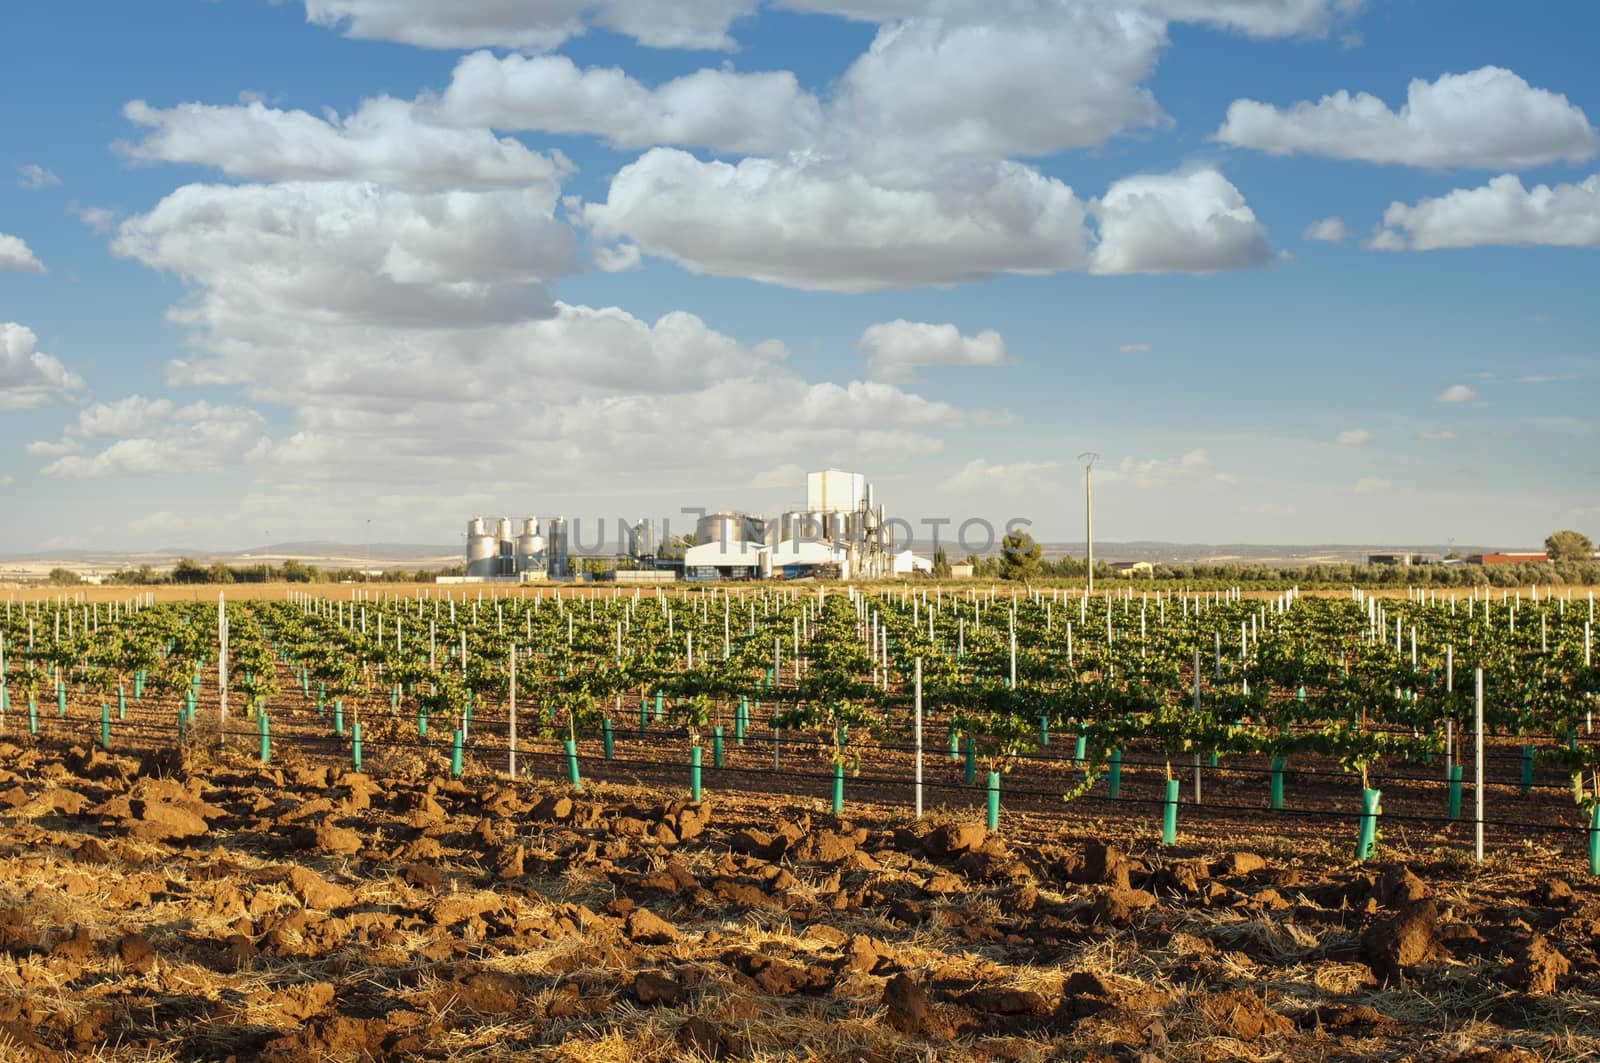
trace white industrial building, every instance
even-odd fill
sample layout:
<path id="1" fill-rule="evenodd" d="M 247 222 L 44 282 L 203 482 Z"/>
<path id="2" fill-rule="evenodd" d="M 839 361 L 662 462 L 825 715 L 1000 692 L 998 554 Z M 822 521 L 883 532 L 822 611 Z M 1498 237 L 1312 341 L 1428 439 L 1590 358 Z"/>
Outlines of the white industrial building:
<path id="1" fill-rule="evenodd" d="M 831 469 L 807 474 L 805 505 L 787 509 L 774 518 L 733 511 L 708 513 L 698 519 L 693 544 L 686 549 L 682 561 L 683 577 L 694 580 L 828 578 L 876 578 L 927 570 L 932 564 L 892 548 L 882 506 L 876 503 L 873 488 L 863 474 Z M 563 579 L 571 577 L 566 522 L 560 517 L 550 519 L 544 536 L 537 517 L 523 518 L 515 535 L 511 518 L 498 518 L 493 527 L 480 516 L 468 524 L 466 579 L 470 581 Z M 627 531 L 627 554 L 635 559 L 655 558 L 657 543 L 651 523 L 642 520 Z"/>

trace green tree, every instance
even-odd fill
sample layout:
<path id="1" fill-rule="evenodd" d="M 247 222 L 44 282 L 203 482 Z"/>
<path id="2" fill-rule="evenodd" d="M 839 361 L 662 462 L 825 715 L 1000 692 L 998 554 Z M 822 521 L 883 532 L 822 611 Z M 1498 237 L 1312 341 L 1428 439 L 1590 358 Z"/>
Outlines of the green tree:
<path id="1" fill-rule="evenodd" d="M 1577 531 L 1568 529 L 1553 532 L 1544 542 L 1550 562 L 1581 562 L 1590 560 L 1594 551 L 1593 543 L 1588 537 Z"/>
<path id="2" fill-rule="evenodd" d="M 83 579 L 77 572 L 64 568 L 58 567 L 52 569 L 47 576 L 47 582 L 54 585 L 80 585 L 84 583 Z"/>
<path id="3" fill-rule="evenodd" d="M 185 557 L 180 559 L 174 567 L 171 577 L 173 583 L 188 584 L 207 583 L 209 579 L 208 569 L 189 558 Z"/>
<path id="4" fill-rule="evenodd" d="M 949 578 L 951 574 L 951 566 L 944 547 L 940 546 L 936 551 L 933 561 L 933 575 L 938 578 Z"/>
<path id="5" fill-rule="evenodd" d="M 1019 530 L 1006 534 L 1001 541 L 1001 556 L 999 566 L 1000 579 L 1022 581 L 1036 579 L 1040 573 L 1041 548 L 1028 533 Z"/>

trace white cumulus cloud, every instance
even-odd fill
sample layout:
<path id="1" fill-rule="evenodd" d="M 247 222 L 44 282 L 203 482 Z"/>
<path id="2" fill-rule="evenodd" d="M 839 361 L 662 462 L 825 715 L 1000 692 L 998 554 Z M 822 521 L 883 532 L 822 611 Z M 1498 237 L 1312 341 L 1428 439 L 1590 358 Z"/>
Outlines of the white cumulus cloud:
<path id="1" fill-rule="evenodd" d="M 630 239 L 646 253 L 671 259 L 693 272 L 746 277 L 796 288 L 852 292 L 957 284 L 1001 273 L 1042 274 L 1082 266 L 1086 240 L 1083 206 L 1069 187 L 1019 163 L 986 164 L 929 184 L 879 183 L 848 166 L 750 157 L 737 162 L 703 161 L 677 149 L 653 149 L 617 173 L 605 202 L 586 204 L 583 217 L 600 240 Z"/>
<path id="2" fill-rule="evenodd" d="M 1090 208 L 1099 224 L 1099 240 L 1091 259 L 1091 272 L 1103 274 L 1190 272 L 1203 273 L 1263 266 L 1271 257 L 1265 230 L 1236 188 L 1216 170 L 1202 169 L 1187 173 L 1135 176 L 1115 182 Z"/>
<path id="3" fill-rule="evenodd" d="M 801 89 L 792 71 L 742 73 L 707 68 L 650 88 L 615 67 L 581 69 L 565 56 L 502 56 L 480 51 L 461 60 L 436 109 L 438 119 L 459 125 L 598 136 L 615 147 L 698 146 L 736 153 L 772 153 L 804 147 L 816 139 L 822 122 L 820 102 Z"/>
<path id="4" fill-rule="evenodd" d="M 1176 486 L 1194 486 L 1212 488 L 1232 485 L 1235 477 L 1218 472 L 1208 448 L 1195 448 L 1174 459 L 1141 459 L 1131 455 L 1123 457 L 1115 466 L 1095 469 L 1094 474 L 1095 481 L 1110 484 L 1122 484 L 1143 488 L 1156 488 Z"/>
<path id="5" fill-rule="evenodd" d="M 213 323 L 227 316 L 257 318 L 270 313 L 348 321 L 434 323 L 514 320 L 549 310 L 548 282 L 576 269 L 575 238 L 569 227 L 553 218 L 555 187 L 546 184 L 484 192 L 409 193 L 356 182 L 289 183 L 234 186 L 188 185 L 174 191 L 149 212 L 124 221 L 112 246 L 115 253 L 182 276 L 201 286 L 200 298 L 181 307 L 176 316 L 185 324 Z"/>
<path id="6" fill-rule="evenodd" d="M 1409 84 L 1407 103 L 1395 112 L 1374 95 L 1341 91 L 1313 103 L 1303 101 L 1284 109 L 1249 99 L 1234 100 L 1215 138 L 1228 144 L 1284 155 L 1300 153 L 1355 160 L 1426 167 L 1525 168 L 1559 161 L 1580 162 L 1600 152 L 1600 138 L 1582 110 L 1560 94 L 1533 87 L 1511 70 L 1488 66 L 1464 74 L 1445 74 L 1432 83 L 1417 78 Z"/>
<path id="7" fill-rule="evenodd" d="M 37 350 L 37 337 L 30 328 L 15 322 L 0 322 L 0 411 L 30 408 L 84 389 L 84 380 L 68 369 L 55 357 Z"/>
<path id="8" fill-rule="evenodd" d="M 856 345 L 867 357 L 867 373 L 873 378 L 887 381 L 906 382 L 915 378 L 917 368 L 933 366 L 995 366 L 1007 364 L 1008 358 L 1004 340 L 996 330 L 986 330 L 973 336 L 964 336 L 953 324 L 932 324 L 899 319 L 889 322 L 873 324 L 866 329 Z"/>
<path id="9" fill-rule="evenodd" d="M 1303 239 L 1332 243 L 1341 243 L 1346 237 L 1346 231 L 1343 221 L 1337 217 L 1329 217 L 1315 222 L 1306 228 L 1302 235 Z"/>
<path id="10" fill-rule="evenodd" d="M 1454 384 L 1441 391 L 1436 397 L 1436 401 L 1442 403 L 1463 403 L 1472 401 L 1476 398 L 1476 394 L 1472 388 L 1461 384 Z"/>
<path id="11" fill-rule="evenodd" d="M 1385 211 L 1382 227 L 1367 245 L 1378 250 L 1427 250 L 1489 246 L 1533 245 L 1600 248 L 1600 173 L 1576 184 L 1538 185 L 1528 190 L 1517 176 L 1505 173 L 1474 189 L 1456 189 L 1440 197 L 1424 199 L 1413 205 L 1395 202 Z"/>
<path id="12" fill-rule="evenodd" d="M 1363 445 L 1371 441 L 1373 437 L 1370 431 L 1360 428 L 1354 428 L 1342 431 L 1337 434 L 1334 441 L 1337 445 L 1352 446 L 1358 446 Z"/>
<path id="13" fill-rule="evenodd" d="M 1171 21 L 1199 23 L 1261 37 L 1316 36 L 1324 35 L 1335 21 L 1361 8 L 1363 0 L 1068 0 L 1059 7 L 1100 8 L 1139 13 Z M 780 0 L 779 6 L 793 10 L 832 15 L 868 22 L 887 22 L 924 15 L 956 18 L 1034 10 L 1037 5 L 996 3 L 991 0 Z"/>
<path id="14" fill-rule="evenodd" d="M 971 460 L 941 484 L 941 490 L 955 492 L 995 491 L 1010 492 L 1033 491 L 1056 479 L 1060 464 L 1053 461 L 998 464 L 982 459 Z"/>
<path id="15" fill-rule="evenodd" d="M 200 401 L 171 412 L 170 417 L 146 418 L 134 427 L 134 421 L 121 421 L 138 434 L 120 438 L 96 453 L 87 456 L 73 455 L 62 456 L 40 470 L 43 476 L 61 479 L 84 479 L 162 475 L 209 470 L 261 459 L 270 448 L 263 417 L 252 409 L 234 406 L 219 406 Z M 101 429 L 121 426 L 107 423 Z"/>
<path id="16" fill-rule="evenodd" d="M 56 187 L 61 184 L 61 180 L 54 172 L 37 164 L 25 164 L 18 168 L 21 175 L 21 186 L 31 190 L 37 190 L 49 187 Z"/>
<path id="17" fill-rule="evenodd" d="M 349 37 L 395 41 L 429 48 L 456 49 L 494 47 L 536 52 L 548 50 L 581 33 L 591 24 L 623 34 L 649 47 L 730 50 L 736 46 L 728 31 L 736 20 L 754 12 L 758 0 L 535 0 L 449 0 L 304 0 L 308 22 L 341 29 Z"/>
<path id="18" fill-rule="evenodd" d="M 187 103 L 161 110 L 136 99 L 124 106 L 124 117 L 148 130 L 142 139 L 120 147 L 136 160 L 191 163 L 216 167 L 234 178 L 280 181 L 366 181 L 414 191 L 515 188 L 556 183 L 570 168 L 564 159 L 537 154 L 514 139 L 497 137 L 486 128 L 469 129 L 427 124 L 418 118 L 414 103 L 382 97 L 367 100 L 349 117 L 317 117 L 302 111 L 283 111 L 254 100 L 234 107 Z"/>
<path id="19" fill-rule="evenodd" d="M 44 268 L 25 241 L 17 236 L 0 233 L 0 272 L 9 271 L 43 273 Z"/>

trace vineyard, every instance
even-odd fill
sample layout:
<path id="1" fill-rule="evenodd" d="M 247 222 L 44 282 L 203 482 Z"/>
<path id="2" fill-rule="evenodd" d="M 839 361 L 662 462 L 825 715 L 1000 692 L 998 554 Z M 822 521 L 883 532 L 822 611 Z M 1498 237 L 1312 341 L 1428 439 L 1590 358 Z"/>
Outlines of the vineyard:
<path id="1" fill-rule="evenodd" d="M 477 829 L 505 881 L 522 879 L 527 845 L 506 846 L 492 808 L 561 825 L 581 849 L 577 828 L 658 848 L 641 873 L 661 874 L 663 854 L 701 835 L 715 807 L 727 847 L 771 868 L 758 895 L 771 901 L 784 854 L 817 863 L 821 822 L 853 855 L 874 836 L 958 862 L 975 897 L 1028 880 L 1071 882 L 1099 891 L 1077 917 L 1131 927 L 1114 899 L 1165 888 L 1206 896 L 1207 852 L 1281 849 L 1329 874 L 1389 883 L 1396 854 L 1482 881 L 1522 862 L 1535 877 L 1600 875 L 1600 741 L 1592 734 L 1599 693 L 1593 596 L 1491 591 L 1249 599 L 1235 591 L 1081 594 L 1057 589 L 917 587 L 699 590 L 293 594 L 285 601 L 83 603 L 67 599 L 8 602 L 0 638 L 0 754 L 12 787 L 0 804 L 27 810 L 68 776 L 111 777 L 132 796 L 50 810 L 159 846 L 211 843 L 216 821 L 281 833 L 288 852 L 366 854 L 360 780 L 389 779 L 410 815 L 451 798 L 483 806 Z M 1083 1002 L 1050 1003 L 954 1000 L 977 1020 L 950 1025 L 949 1036 L 995 1036 Z M 202 802 L 206 786 L 304 788 L 296 803 L 258 795 L 250 812 Z M 154 1018 L 138 1026 L 152 1055 L 207 1056 L 209 1043 L 179 1048 Z M 235 947 L 252 955 L 272 933 L 245 917 Z M 892 1028 L 915 1041 L 942 1027 L 927 1016 Z M 327 1017 L 310 1052 L 341 1055 Z M 872 989 L 893 1021 L 904 1006 L 879 979 Z M 721 1042 L 701 1029 L 689 1048 L 714 1057 Z M 1246 1042 L 1268 1036 L 1280 1015 L 1269 1012 Z M 1396 972 L 1437 955 L 1389 957 Z M 1059 850 L 1083 837 L 1089 848 L 1070 859 Z M 1129 862 L 1109 842 L 1149 854 Z M 876 836 L 851 820 L 885 825 Z"/>

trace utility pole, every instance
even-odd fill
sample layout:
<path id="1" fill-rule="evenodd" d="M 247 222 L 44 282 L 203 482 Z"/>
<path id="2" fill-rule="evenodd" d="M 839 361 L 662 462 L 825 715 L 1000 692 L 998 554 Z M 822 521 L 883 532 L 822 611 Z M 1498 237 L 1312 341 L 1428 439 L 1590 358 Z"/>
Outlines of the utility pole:
<path id="1" fill-rule="evenodd" d="M 1085 452 L 1078 455 L 1078 460 L 1085 462 L 1086 533 L 1086 596 L 1093 596 L 1093 569 L 1094 563 L 1092 531 L 1092 495 L 1091 490 L 1092 466 L 1099 456 L 1096 452 Z"/>

